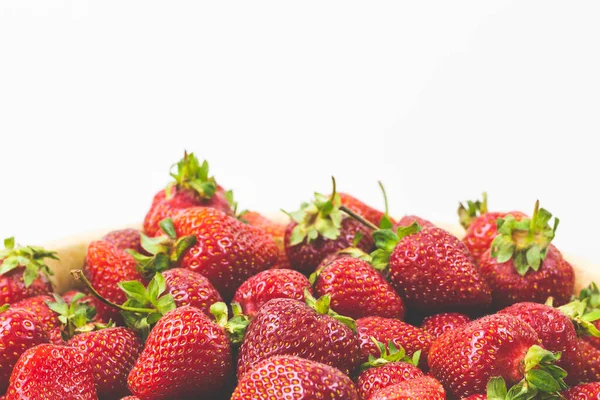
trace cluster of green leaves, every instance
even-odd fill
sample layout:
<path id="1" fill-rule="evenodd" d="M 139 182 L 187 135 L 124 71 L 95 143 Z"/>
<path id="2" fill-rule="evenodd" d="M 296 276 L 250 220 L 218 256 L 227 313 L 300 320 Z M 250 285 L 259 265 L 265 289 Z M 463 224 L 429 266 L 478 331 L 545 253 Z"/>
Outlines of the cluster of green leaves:
<path id="1" fill-rule="evenodd" d="M 484 192 L 482 195 L 482 200 L 471 201 L 471 200 L 466 201 L 466 206 L 462 203 L 459 204 L 458 212 L 460 224 L 466 229 L 473 221 L 477 217 L 487 213 L 487 193 Z"/>
<path id="2" fill-rule="evenodd" d="M 377 341 L 374 337 L 370 337 L 380 351 L 380 356 L 377 358 L 369 354 L 368 361 L 362 364 L 360 368 L 363 371 L 369 368 L 384 365 L 391 362 L 405 362 L 417 366 L 421 355 L 421 350 L 414 352 L 412 356 L 409 357 L 402 346 L 396 347 L 392 341 L 388 342 L 387 346 L 381 342 Z"/>
<path id="3" fill-rule="evenodd" d="M 206 160 L 201 164 L 194 154 L 185 152 L 183 158 L 171 167 L 170 175 L 175 180 L 169 184 L 165 190 L 167 198 L 173 197 L 173 189 L 175 186 L 179 189 L 193 189 L 201 198 L 208 199 L 212 198 L 216 191 L 217 185 L 214 177 L 209 176 L 209 166 Z M 173 172 L 175 166 L 177 171 Z"/>
<path id="4" fill-rule="evenodd" d="M 331 309 L 330 305 L 331 301 L 331 295 L 329 294 L 324 295 L 317 299 L 313 296 L 307 288 L 305 288 L 304 293 L 305 300 L 306 304 L 314 310 L 319 314 L 324 315 L 329 315 L 349 328 L 354 332 L 356 332 L 356 321 L 349 317 L 341 315 Z"/>
<path id="5" fill-rule="evenodd" d="M 46 303 L 49 308 L 58 314 L 58 318 L 61 323 L 61 333 L 63 340 L 67 341 L 75 335 L 81 333 L 97 330 L 112 326 L 112 322 L 105 324 L 92 322 L 96 314 L 96 308 L 86 302 L 82 302 L 81 299 L 86 296 L 82 293 L 77 293 L 68 305 L 60 295 L 53 294 L 55 302 L 47 301 Z"/>
<path id="6" fill-rule="evenodd" d="M 0 250 L 0 258 L 3 262 L 0 266 L 0 276 L 20 266 L 25 268 L 23 275 L 25 286 L 29 287 L 35 279 L 39 277 L 40 272 L 48 276 L 54 275 L 52 271 L 44 261 L 46 259 L 51 259 L 58 260 L 57 253 L 53 251 L 49 251 L 41 247 L 31 246 L 21 246 L 15 245 L 14 236 L 4 240 L 4 250 Z"/>
<path id="7" fill-rule="evenodd" d="M 373 233 L 373 238 L 377 249 L 370 254 L 372 259 L 371 264 L 376 270 L 383 271 L 389 267 L 389 258 L 398 243 L 405 237 L 413 234 L 419 232 L 422 228 L 415 222 L 407 227 L 400 226 L 395 232 L 391 229 L 379 229 Z"/>
<path id="8" fill-rule="evenodd" d="M 303 203 L 298 211 L 287 213 L 292 220 L 297 224 L 291 232 L 290 241 L 290 245 L 294 246 L 305 241 L 309 243 L 321 236 L 325 238 L 333 240 L 339 237 L 341 224 L 343 215 L 340 210 L 341 200 L 338 194 L 335 191 L 330 198 L 316 192 L 314 201 Z"/>

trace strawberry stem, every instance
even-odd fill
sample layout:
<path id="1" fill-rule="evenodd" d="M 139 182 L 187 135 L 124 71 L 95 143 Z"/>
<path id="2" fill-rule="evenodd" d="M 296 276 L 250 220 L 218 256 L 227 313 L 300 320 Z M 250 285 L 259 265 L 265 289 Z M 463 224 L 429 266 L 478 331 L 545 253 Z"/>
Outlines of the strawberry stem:
<path id="1" fill-rule="evenodd" d="M 367 220 L 358 214 L 354 212 L 342 204 L 339 209 L 354 219 L 369 228 L 375 231 L 379 230 L 379 227 L 378 227 Z"/>
<path id="2" fill-rule="evenodd" d="M 381 190 L 383 196 L 384 202 L 384 206 L 385 216 L 389 216 L 388 200 L 387 196 L 383 183 L 380 181 L 378 181 L 378 184 Z"/>

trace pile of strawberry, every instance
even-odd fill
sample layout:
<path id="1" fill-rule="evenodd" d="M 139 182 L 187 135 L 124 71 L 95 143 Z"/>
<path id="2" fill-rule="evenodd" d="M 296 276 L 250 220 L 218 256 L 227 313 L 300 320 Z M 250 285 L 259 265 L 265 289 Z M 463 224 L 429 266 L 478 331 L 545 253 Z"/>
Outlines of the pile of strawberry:
<path id="1" fill-rule="evenodd" d="M 488 212 L 486 199 L 461 206 L 458 213 L 467 233 L 463 240 L 421 218 L 408 215 L 396 221 L 383 213 L 334 188 L 329 196 L 319 194 L 292 213 L 286 226 L 254 212 L 239 212 L 231 192 L 224 190 L 192 153 L 172 167 L 173 182 L 155 196 L 141 232 L 133 229 L 115 231 L 89 244 L 85 265 L 71 273 L 80 291 L 54 294 L 47 259 L 57 258 L 57 254 L 39 247 L 24 247 L 7 238 L 0 253 L 0 387 L 0 399 L 306 399 L 374 400 L 409 399 L 600 399 L 600 293 L 594 283 L 574 297 L 574 270 L 552 243 L 559 221 L 537 203 L 531 217 L 521 212 Z"/>

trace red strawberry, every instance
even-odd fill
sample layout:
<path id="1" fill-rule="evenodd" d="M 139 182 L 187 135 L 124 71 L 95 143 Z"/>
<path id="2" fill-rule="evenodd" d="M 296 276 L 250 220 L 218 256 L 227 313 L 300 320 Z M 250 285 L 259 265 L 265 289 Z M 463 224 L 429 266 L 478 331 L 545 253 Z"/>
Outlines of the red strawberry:
<path id="1" fill-rule="evenodd" d="M 436 226 L 431 222 L 429 221 L 414 215 L 407 215 L 403 217 L 402 217 L 395 226 L 396 230 L 399 227 L 407 227 L 413 224 L 414 223 L 416 223 L 423 228 L 433 228 Z"/>
<path id="2" fill-rule="evenodd" d="M 59 315 L 48 307 L 47 303 L 55 301 L 53 297 L 46 295 L 42 295 L 25 299 L 13 304 L 11 307 L 24 309 L 31 312 L 39 321 L 47 333 L 50 343 L 61 344 L 63 343 L 61 335 L 61 323 L 59 319 Z"/>
<path id="3" fill-rule="evenodd" d="M 462 240 L 466 245 L 476 261 L 478 262 L 484 252 L 488 250 L 497 234 L 497 227 L 496 223 L 499 218 L 504 218 L 511 215 L 518 221 L 528 216 L 520 211 L 504 212 L 488 212 L 487 207 L 487 194 L 483 193 L 483 201 L 467 201 L 467 206 L 460 204 L 458 212 L 461 223 L 466 230 L 466 233 Z"/>
<path id="4" fill-rule="evenodd" d="M 421 324 L 421 328 L 430 334 L 434 339 L 446 332 L 457 328 L 471 321 L 469 317 L 463 314 L 457 313 L 440 313 L 425 318 Z"/>
<path id="5" fill-rule="evenodd" d="M 129 329 L 121 327 L 115 327 L 75 335 L 67 344 L 78 349 L 87 357 L 92 368 L 98 394 L 102 399 L 117 399 L 128 394 L 127 383 L 127 377 L 141 351 L 142 344 L 134 332 Z"/>
<path id="6" fill-rule="evenodd" d="M 86 400 L 98 400 L 95 387 L 92 369 L 87 359 L 82 352 L 72 347 L 52 344 L 41 344 L 26 351 L 22 354 L 15 366 L 10 378 L 10 383 L 6 395 L 6 400 L 37 399 Z"/>
<path id="7" fill-rule="evenodd" d="M 368 262 L 357 258 L 345 257 L 333 261 L 310 278 L 314 283 L 314 289 L 318 296 L 331 294 L 331 307 L 340 313 L 355 319 L 370 316 L 376 316 L 402 319 L 405 311 L 403 301 L 381 274 L 374 269 Z"/>
<path id="8" fill-rule="evenodd" d="M 105 241 L 101 240 L 90 243 L 87 250 L 86 261 L 84 267 L 84 273 L 98 292 L 105 298 L 114 303 L 121 304 L 126 300 L 126 296 L 117 284 L 122 281 L 137 280 L 142 279 L 136 268 L 134 258 L 125 251 Z M 114 320 L 120 321 L 118 311 L 102 303 L 98 303 L 97 306 L 98 317 L 103 321 Z"/>
<path id="9" fill-rule="evenodd" d="M 50 294 L 53 291 L 47 277 L 53 273 L 45 263 L 45 258 L 57 260 L 56 252 L 48 251 L 40 247 L 29 246 L 24 248 L 15 244 L 14 237 L 4 239 L 4 250 L 0 250 L 0 305 L 8 303 L 9 304 L 15 303 L 23 299 L 34 296 Z"/>
<path id="10" fill-rule="evenodd" d="M 462 398 L 462 400 L 488 400 L 487 394 L 474 394 L 467 397 Z"/>
<path id="11" fill-rule="evenodd" d="M 148 235 L 153 236 L 159 231 L 159 224 L 163 219 L 174 217 L 178 212 L 187 208 L 201 206 L 214 208 L 227 213 L 231 213 L 230 205 L 225 192 L 216 182 L 214 177 L 209 177 L 209 167 L 205 160 L 201 165 L 193 153 L 185 153 L 184 158 L 171 167 L 177 167 L 177 173 L 170 172 L 174 180 L 166 188 L 155 195 L 150 209 L 146 215 L 144 222 L 144 230 Z"/>
<path id="12" fill-rule="evenodd" d="M 589 342 L 595 347 L 599 349 L 600 349 L 600 338 L 598 337 L 590 336 L 586 336 L 584 339 Z M 596 329 L 600 330 L 600 320 L 597 320 L 593 322 L 593 323 Z"/>
<path id="13" fill-rule="evenodd" d="M 271 220 L 256 212 L 248 211 L 241 215 L 241 220 L 248 223 L 250 225 L 260 229 L 272 237 L 279 249 L 277 263 L 271 267 L 274 269 L 289 269 L 291 266 L 285 250 L 284 238 L 287 225 L 276 222 Z"/>
<path id="14" fill-rule="evenodd" d="M 580 364 L 578 365 L 578 369 L 576 373 L 576 379 L 582 382 L 589 382 L 600 381 L 600 349 L 594 347 L 591 343 L 584 339 L 580 339 L 577 345 L 578 357 Z"/>
<path id="15" fill-rule="evenodd" d="M 319 399 L 342 400 L 361 400 L 350 378 L 337 369 L 327 365 L 294 356 L 285 355 L 270 357 L 256 364 L 252 370 L 241 378 L 230 400 L 281 399 L 308 400 Z"/>
<path id="16" fill-rule="evenodd" d="M 528 301 L 542 303 L 550 296 L 554 298 L 557 305 L 562 305 L 569 301 L 574 288 L 574 271 L 570 264 L 564 260 L 560 253 L 550 242 L 554 236 L 559 220 L 555 218 L 552 229 L 548 224 L 552 216 L 546 209 L 540 209 L 537 201 L 532 219 L 526 218 L 518 221 L 511 215 L 498 221 L 498 234 L 492 243 L 491 248 L 482 255 L 480 262 L 480 272 L 489 284 L 492 290 L 493 304 L 495 308 L 502 308 L 515 303 Z"/>
<path id="17" fill-rule="evenodd" d="M 428 361 L 430 371 L 455 397 L 465 397 L 469 395 L 484 392 L 488 382 L 493 377 L 503 378 L 509 385 L 517 384 L 532 395 L 537 394 L 536 389 L 553 392 L 567 388 L 562 379 L 566 376 L 565 371 L 553 364 L 557 359 L 552 353 L 538 346 L 539 339 L 536 333 L 528 324 L 513 316 L 502 314 L 494 314 L 479 319 L 447 332 L 434 341 L 430 349 Z M 528 384 L 537 381 L 536 385 Z"/>
<path id="18" fill-rule="evenodd" d="M 394 385 L 392 385 L 374 393 L 368 400 L 410 400 L 414 399 L 427 400 L 446 400 L 446 393 L 443 386 L 435 379 L 429 376 L 425 376 L 405 381 Z"/>
<path id="19" fill-rule="evenodd" d="M 251 277 L 242 284 L 236 292 L 233 301 L 238 303 L 241 307 L 244 314 L 253 317 L 264 304 L 273 299 L 278 298 L 286 298 L 293 299 L 304 302 L 304 290 L 308 288 L 312 295 L 312 288 L 308 279 L 303 275 L 296 271 L 287 269 L 275 269 L 263 271 Z"/>
<path id="20" fill-rule="evenodd" d="M 345 206 L 356 213 L 362 216 L 367 220 L 373 224 L 379 226 L 385 213 L 371 207 L 367 205 L 361 201 L 350 195 L 345 193 L 339 193 L 341 204 Z"/>
<path id="21" fill-rule="evenodd" d="M 263 305 L 250 323 L 239 351 L 237 377 L 242 378 L 255 364 L 269 357 L 277 355 L 295 355 L 336 367 L 347 374 L 353 371 L 357 365 L 358 357 L 358 341 L 352 329 L 343 324 L 345 323 L 353 327 L 354 321 L 346 317 L 339 316 L 329 308 L 330 297 L 325 296 L 316 301 L 308 292 L 304 292 L 308 305 L 293 299 L 273 299 Z"/>
<path id="22" fill-rule="evenodd" d="M 314 272 L 321 261 L 327 256 L 353 245 L 368 253 L 373 247 L 373 243 L 369 234 L 370 230 L 359 222 L 345 216 L 340 210 L 342 206 L 340 196 L 335 192 L 335 185 L 333 193 L 329 198 L 315 192 L 315 200 L 311 203 L 304 203 L 298 211 L 289 214 L 292 220 L 286 230 L 285 238 L 286 252 L 291 263 L 292 268 L 306 274 Z"/>
<path id="23" fill-rule="evenodd" d="M 141 239 L 140 232 L 136 229 L 124 229 L 120 230 L 112 231 L 105 235 L 102 239 L 114 245 L 118 248 L 124 250 L 131 249 L 137 252 L 143 252 L 141 245 Z"/>
<path id="24" fill-rule="evenodd" d="M 587 400 L 600 399 L 600 382 L 595 382 L 591 383 L 585 384 L 573 387 L 570 389 L 561 393 L 562 397 L 563 395 L 566 400 Z"/>
<path id="25" fill-rule="evenodd" d="M 144 348 L 128 377 L 128 384 L 131 392 L 142 399 L 151 399 L 155 400 L 192 397 L 197 398 L 212 399 L 226 386 L 232 373 L 232 355 L 229 340 L 223 328 L 214 323 L 199 309 L 189 306 L 185 306 L 166 313 L 156 324 L 149 335 Z"/>
<path id="26" fill-rule="evenodd" d="M 421 364 L 426 367 L 429 350 L 432 342 L 432 337 L 426 332 L 419 328 L 396 319 L 377 317 L 367 317 L 356 320 L 357 330 L 357 334 L 360 344 L 360 361 L 364 362 L 368 361 L 369 355 L 376 356 L 380 355 L 380 350 L 373 342 L 373 338 L 378 341 L 385 344 L 391 342 L 397 347 L 402 347 L 410 358 L 416 352 L 420 350 Z"/>
<path id="27" fill-rule="evenodd" d="M 189 305 L 202 310 L 205 314 L 210 315 L 210 306 L 215 303 L 222 301 L 221 296 L 208 279 L 199 273 L 187 269 L 179 268 L 174 268 L 161 273 L 166 283 L 166 291 L 172 295 L 177 307 Z"/>
<path id="28" fill-rule="evenodd" d="M 47 334 L 43 326 L 35 315 L 30 312 L 23 309 L 13 308 L 8 308 L 8 306 L 0 306 L 0 393 L 4 393 L 8 385 L 9 378 L 14 365 L 24 351 L 39 344 L 48 342 Z"/>
<path id="29" fill-rule="evenodd" d="M 135 396 L 127 396 L 125 397 L 124 397 L 120 400 L 142 400 L 139 397 Z"/>

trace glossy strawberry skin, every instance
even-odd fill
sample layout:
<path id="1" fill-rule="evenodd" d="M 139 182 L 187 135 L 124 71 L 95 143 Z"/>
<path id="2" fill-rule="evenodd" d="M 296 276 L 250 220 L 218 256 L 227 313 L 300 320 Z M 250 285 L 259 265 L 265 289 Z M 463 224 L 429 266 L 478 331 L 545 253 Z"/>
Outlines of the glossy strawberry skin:
<path id="1" fill-rule="evenodd" d="M 408 309 L 428 314 L 450 311 L 455 311 L 476 314 L 486 309 L 491 301 L 490 289 L 486 283 L 479 274 L 464 244 L 454 236 L 440 228 L 426 228 L 416 233 L 405 237 L 397 244 L 390 257 L 390 278 L 398 294 L 403 298 Z"/>
<path id="2" fill-rule="evenodd" d="M 396 230 L 399 227 L 404 226 L 402 227 L 407 227 L 411 225 L 416 222 L 419 225 L 423 228 L 434 228 L 435 226 L 433 223 L 427 220 L 414 215 L 405 215 L 399 220 L 395 226 Z"/>
<path id="3" fill-rule="evenodd" d="M 241 378 L 230 400 L 281 399 L 291 399 L 292 393 L 296 394 L 292 399 L 299 400 L 328 399 L 333 400 L 361 400 L 353 383 L 347 376 L 337 369 L 327 365 L 294 356 L 273 356 L 256 364 L 252 370 Z"/>
<path id="4" fill-rule="evenodd" d="M 241 222 L 215 209 L 197 207 L 182 211 L 173 220 L 178 236 L 195 235 L 197 239 L 197 243 L 186 252 L 181 262 L 181 267 L 200 273 L 208 279 L 226 301 L 230 300 L 239 286 L 249 277 L 269 268 L 276 262 L 278 251 L 276 246 L 269 236 L 262 231 Z"/>
<path id="5" fill-rule="evenodd" d="M 233 300 L 241 305 L 244 314 L 253 317 L 264 304 L 273 299 L 278 298 L 286 298 L 293 299 L 304 302 L 304 290 L 308 288 L 311 294 L 314 292 L 308 279 L 303 275 L 296 271 L 288 269 L 273 269 L 261 272 L 251 277 L 242 284 L 237 290 Z"/>
<path id="6" fill-rule="evenodd" d="M 583 383 L 600 381 L 600 349 L 598 349 L 585 339 L 579 339 L 577 346 L 579 364 L 576 369 L 576 377 L 573 379 Z"/>
<path id="7" fill-rule="evenodd" d="M 374 225 L 379 226 L 384 213 L 367 205 L 367 204 L 348 194 L 344 193 L 338 193 L 340 198 L 341 204 L 345 206 L 356 213 L 362 216 Z"/>
<path id="8" fill-rule="evenodd" d="M 61 335 L 61 323 L 58 318 L 58 314 L 53 311 L 47 306 L 46 302 L 54 302 L 55 298 L 45 295 L 28 298 L 14 304 L 13 304 L 11 308 L 20 308 L 31 312 L 39 321 L 43 328 L 47 333 L 50 342 L 56 344 L 62 344 L 63 342 Z"/>
<path id="9" fill-rule="evenodd" d="M 474 394 L 485 392 L 487 383 L 491 377 L 500 376 L 504 378 L 508 386 L 512 386 L 523 378 L 522 371 L 520 365 L 530 347 L 539 343 L 539 339 L 535 331 L 526 323 L 515 317 L 508 315 L 495 314 L 484 317 L 445 333 L 433 342 L 429 354 L 428 362 L 431 373 L 454 395 L 459 398 Z"/>
<path id="10" fill-rule="evenodd" d="M 94 400 L 98 399 L 96 392 L 91 365 L 83 353 L 73 347 L 50 344 L 42 344 L 24 352 L 15 366 L 10 379 L 10 384 L 6 394 L 6 400 L 37 399 L 86 400 Z"/>
<path id="11" fill-rule="evenodd" d="M 217 302 L 223 301 L 220 295 L 208 279 L 199 273 L 183 268 L 173 268 L 162 273 L 166 284 L 166 291 L 173 296 L 176 306 L 180 307 L 188 305 L 195 307 L 203 311 L 206 315 L 210 316 L 210 306 Z"/>
<path id="12" fill-rule="evenodd" d="M 125 229 L 112 231 L 105 235 L 102 239 L 116 246 L 117 248 L 125 250 L 130 249 L 140 253 L 144 252 L 141 246 L 141 241 L 140 230 L 128 228 L 129 229 Z"/>
<path id="13" fill-rule="evenodd" d="M 412 379 L 424 376 L 423 372 L 418 368 L 408 363 L 402 362 L 392 362 L 379 366 L 369 368 L 359 374 L 356 380 L 356 385 L 362 399 L 366 399 L 374 393 L 386 387 Z"/>
<path id="14" fill-rule="evenodd" d="M 526 302 L 544 303 L 550 296 L 554 297 L 555 306 L 563 305 L 569 301 L 574 288 L 574 272 L 572 267 L 554 246 L 550 244 L 546 257 L 538 271 L 529 270 L 523 277 L 519 275 L 516 270 L 512 259 L 504 263 L 498 263 L 495 258 L 492 258 L 489 250 L 482 255 L 479 268 L 481 274 L 488 283 L 492 291 L 493 307 L 498 310 L 515 303 Z"/>
<path id="15" fill-rule="evenodd" d="M 311 274 L 325 257 L 353 245 L 353 241 L 357 233 L 364 235 L 356 247 L 368 253 L 374 249 L 374 245 L 369 228 L 354 220 L 349 218 L 344 218 L 341 223 L 340 232 L 340 236 L 336 239 L 327 239 L 320 236 L 309 243 L 306 241 L 293 246 L 289 245 L 292 231 L 296 225 L 293 221 L 287 227 L 285 236 L 286 252 L 293 269 L 297 270 L 305 274 Z"/>
<path id="16" fill-rule="evenodd" d="M 32 282 L 30 286 L 26 287 L 23 280 L 23 274 L 25 269 L 22 267 L 18 267 L 4 274 L 0 275 L 0 305 L 7 304 L 12 304 L 24 299 L 27 298 L 40 295 L 49 295 L 52 291 L 52 287 L 49 281 L 40 274 L 40 276 Z M 2 260 L 0 260 L 0 265 L 2 265 Z"/>
<path id="17" fill-rule="evenodd" d="M 583 339 L 587 341 L 597 348 L 600 349 L 600 338 L 599 338 L 592 336 L 584 336 Z M 597 321 L 593 322 L 594 326 L 598 329 L 600 329 L 600 320 L 595 320 Z"/>
<path id="18" fill-rule="evenodd" d="M 286 228 L 286 224 L 279 223 L 267 218 L 257 212 L 249 211 L 244 213 L 241 219 L 250 225 L 262 230 L 270 236 L 275 242 L 279 250 L 278 253 L 278 258 L 276 264 L 271 267 L 274 269 L 290 269 L 291 265 L 286 253 L 284 241 Z"/>
<path id="19" fill-rule="evenodd" d="M 356 319 L 369 316 L 375 316 L 402 319 L 405 311 L 403 301 L 381 274 L 374 269 L 368 262 L 356 258 L 346 257 L 335 260 L 321 270 L 315 282 L 314 288 L 319 298 L 326 294 L 331 294 L 331 308 L 340 314 Z"/>
<path id="20" fill-rule="evenodd" d="M 317 314 L 314 310 L 303 303 L 292 299 L 273 299 L 263 305 L 249 325 L 239 351 L 238 362 L 238 379 L 251 369 L 253 365 L 269 357 L 277 355 L 292 355 L 302 357 L 332 366 L 347 374 L 351 373 L 357 366 L 358 356 L 358 340 L 352 330 L 330 316 Z"/>
<path id="21" fill-rule="evenodd" d="M 416 399 L 423 400 L 446 400 L 446 393 L 444 387 L 435 379 L 429 376 L 424 376 L 389 386 L 375 393 L 367 399 L 370 400 L 412 400 Z"/>
<path id="22" fill-rule="evenodd" d="M 432 341 L 431 335 L 423 330 L 396 319 L 377 317 L 368 317 L 357 319 L 357 334 L 360 344 L 360 363 L 367 362 L 369 354 L 377 357 L 380 355 L 380 351 L 372 340 L 372 337 L 378 341 L 387 345 L 389 341 L 393 342 L 396 347 L 400 346 L 404 348 L 408 356 L 412 356 L 416 351 L 421 350 L 420 365 L 426 367 L 428 354 Z"/>
<path id="23" fill-rule="evenodd" d="M 197 395 L 193 398 L 213 399 L 221 391 L 228 382 L 232 373 L 232 356 L 229 340 L 223 329 L 206 316 L 201 310 L 187 305 L 168 312 L 160 319 L 150 333 L 140 356 L 136 362 L 128 377 L 128 386 L 133 394 L 144 400 L 150 399 L 155 400 L 182 398 Z"/>
<path id="24" fill-rule="evenodd" d="M 142 279 L 135 267 L 135 261 L 132 256 L 125 251 L 105 241 L 93 241 L 88 245 L 86 260 L 84 267 L 84 272 L 94 288 L 105 298 L 114 303 L 123 304 L 126 300 L 126 295 L 117 285 L 120 281 L 138 280 Z M 98 319 L 105 321 L 120 321 L 121 317 L 118 311 L 102 303 L 96 302 Z"/>
<path id="25" fill-rule="evenodd" d="M 466 230 L 466 233 L 462 240 L 478 263 L 483 253 L 490 249 L 493 240 L 497 234 L 497 230 L 496 221 L 500 218 L 504 218 L 510 214 L 519 222 L 522 218 L 527 218 L 526 214 L 516 211 L 508 213 L 502 212 L 487 212 L 478 217 L 473 220 Z"/>
<path id="26" fill-rule="evenodd" d="M 67 344 L 82 352 L 88 359 L 90 366 L 91 364 L 98 395 L 101 399 L 118 399 L 128 394 L 127 377 L 141 351 L 142 345 L 138 337 L 130 329 L 122 327 L 115 327 L 79 334 L 73 337 Z"/>
<path id="27" fill-rule="evenodd" d="M 589 400 L 600 399 L 600 382 L 595 382 L 591 383 L 585 384 L 573 387 L 570 389 L 561 393 L 562 397 L 563 395 L 566 400 Z"/>
<path id="28" fill-rule="evenodd" d="M 166 218 L 172 218 L 183 210 L 194 207 L 207 207 L 217 209 L 230 215 L 231 211 L 230 205 L 226 199 L 224 189 L 219 186 L 211 199 L 203 199 L 195 192 L 191 190 L 179 190 L 173 186 L 173 196 L 167 199 L 165 190 L 159 191 L 154 198 L 150 209 L 145 217 L 144 224 L 144 232 L 150 236 L 155 236 L 160 230 L 159 223 Z"/>
<path id="29" fill-rule="evenodd" d="M 440 313 L 425 318 L 421 324 L 421 328 L 430 334 L 434 339 L 440 336 L 447 331 L 455 329 L 466 324 L 472 320 L 466 314 L 456 313 Z"/>
<path id="30" fill-rule="evenodd" d="M 33 313 L 23 309 L 12 307 L 0 314 L 0 393 L 4 393 L 8 385 L 9 377 L 14 366 L 22 353 L 30 348 L 43 343 L 48 343 L 48 336 L 43 326 Z"/>
<path id="31" fill-rule="evenodd" d="M 488 400 L 487 394 L 474 394 L 472 395 L 461 399 L 464 400 Z"/>

